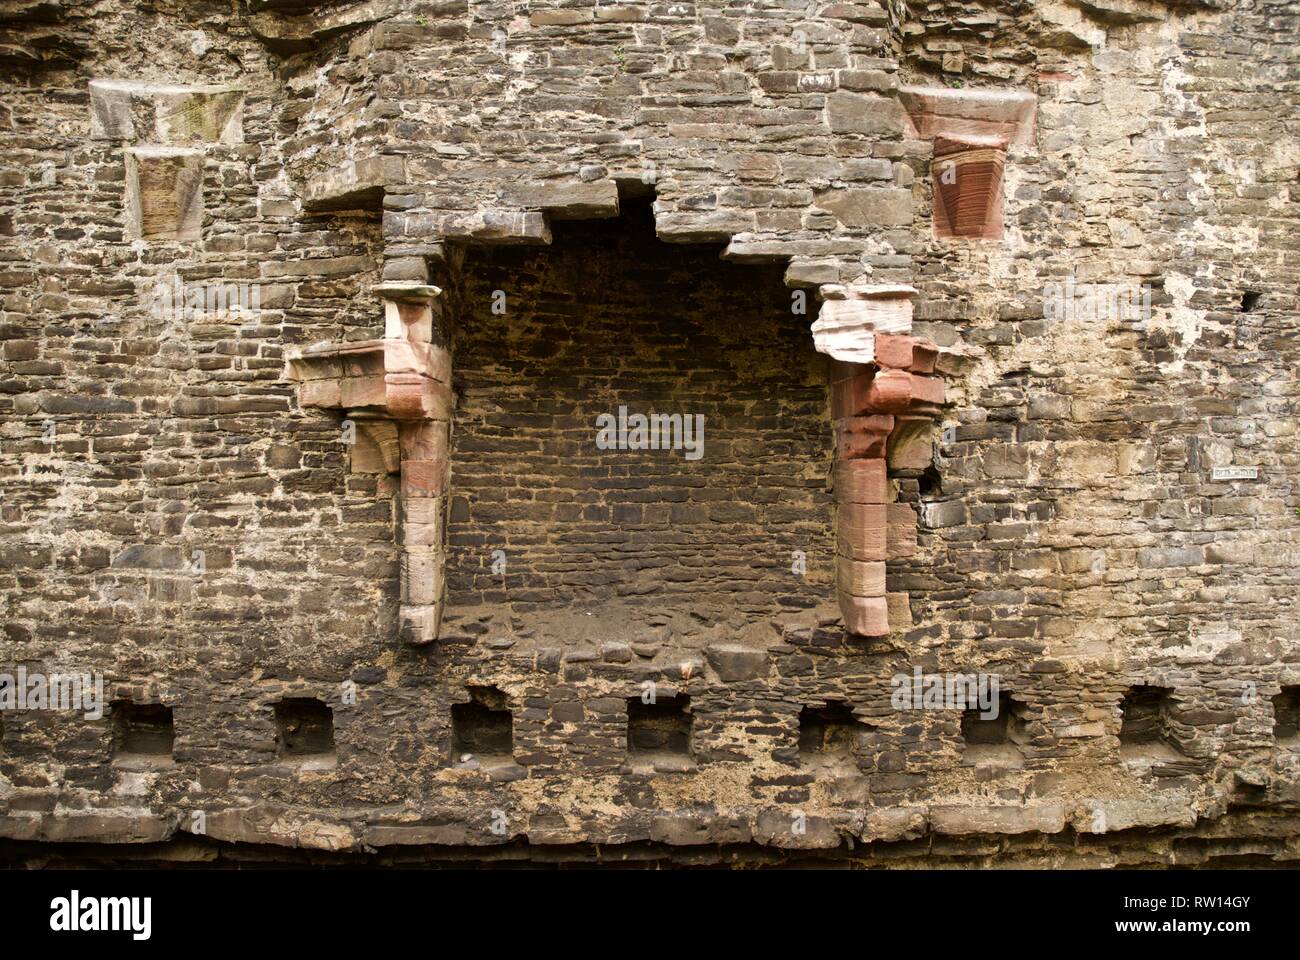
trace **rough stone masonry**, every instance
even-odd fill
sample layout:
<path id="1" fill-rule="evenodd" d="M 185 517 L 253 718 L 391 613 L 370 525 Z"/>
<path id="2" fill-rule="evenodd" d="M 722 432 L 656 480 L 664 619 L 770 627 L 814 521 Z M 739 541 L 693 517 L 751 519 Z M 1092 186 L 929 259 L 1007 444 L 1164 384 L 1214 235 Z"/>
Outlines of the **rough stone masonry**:
<path id="1" fill-rule="evenodd" d="M 1300 10 L 1288 0 L 766 0 L 620 3 L 615 0 L 5 0 L 0 3 L 0 599 L 0 860 L 495 862 L 585 860 L 688 864 L 1278 865 L 1300 861 L 1300 449 L 1296 429 L 1300 249 Z M 597 444 L 598 423 L 621 412 L 700 425 L 700 457 L 673 445 Z M 102 681 L 103 712 L 28 694 L 70 676 Z"/>

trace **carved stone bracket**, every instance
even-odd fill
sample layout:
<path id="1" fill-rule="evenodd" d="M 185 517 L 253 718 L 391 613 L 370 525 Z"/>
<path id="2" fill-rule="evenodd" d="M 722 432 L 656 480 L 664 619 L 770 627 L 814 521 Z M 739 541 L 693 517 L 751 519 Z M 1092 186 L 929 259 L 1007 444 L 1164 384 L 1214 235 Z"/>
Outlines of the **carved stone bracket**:
<path id="1" fill-rule="evenodd" d="M 933 141 L 932 181 L 934 188 L 933 208 L 935 235 L 941 238 L 965 237 L 996 240 L 1003 234 L 1004 170 L 1008 151 L 1028 149 L 1033 143 L 1036 99 L 1031 92 L 1017 90 L 922 87 L 903 86 L 898 96 L 906 111 L 906 131 L 909 137 Z"/>
<path id="2" fill-rule="evenodd" d="M 130 239 L 190 242 L 201 240 L 204 215 L 203 184 L 207 149 L 216 145 L 232 146 L 243 142 L 243 113 L 245 92 L 237 86 L 163 84 L 125 80 L 96 79 L 89 82 L 91 139 L 117 141 L 124 146 L 126 235 Z"/>
<path id="3" fill-rule="evenodd" d="M 300 405 L 344 411 L 364 439 L 354 451 L 354 468 L 399 471 L 402 556 L 399 637 L 410 644 L 425 644 L 437 640 L 445 597 L 444 559 L 444 521 L 449 468 L 448 448 L 452 397 L 450 386 L 450 354 L 436 305 L 439 288 L 422 284 L 384 283 L 375 287 L 385 303 L 385 338 L 358 342 L 322 342 L 288 352 L 286 376 L 297 382 Z"/>
<path id="4" fill-rule="evenodd" d="M 911 556 L 916 550 L 916 512 L 909 504 L 892 502 L 887 468 L 915 468 L 930 463 L 930 427 L 945 400 L 944 381 L 934 373 L 939 351 L 935 344 L 911 336 L 911 287 L 884 285 L 833 289 L 813 328 L 818 349 L 830 355 L 831 404 L 836 436 L 836 462 L 832 479 L 835 507 L 837 596 L 847 632 L 863 636 L 883 636 L 890 633 L 886 589 L 886 561 Z"/>

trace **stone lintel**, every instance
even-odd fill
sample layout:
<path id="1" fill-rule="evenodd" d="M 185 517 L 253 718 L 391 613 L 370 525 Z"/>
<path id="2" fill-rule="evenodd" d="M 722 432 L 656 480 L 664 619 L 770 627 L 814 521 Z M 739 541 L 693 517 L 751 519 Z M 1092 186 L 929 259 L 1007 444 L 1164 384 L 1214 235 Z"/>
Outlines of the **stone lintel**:
<path id="1" fill-rule="evenodd" d="M 510 184 L 501 189 L 500 194 L 506 206 L 541 209 L 551 220 L 612 218 L 619 216 L 619 201 L 617 185 L 611 178 L 591 181 L 535 181 Z"/>
<path id="2" fill-rule="evenodd" d="M 384 211 L 383 229 L 389 252 L 435 251 L 449 239 L 484 245 L 550 245 L 552 237 L 546 214 L 536 211 L 489 208 L 470 213 L 441 211 Z"/>

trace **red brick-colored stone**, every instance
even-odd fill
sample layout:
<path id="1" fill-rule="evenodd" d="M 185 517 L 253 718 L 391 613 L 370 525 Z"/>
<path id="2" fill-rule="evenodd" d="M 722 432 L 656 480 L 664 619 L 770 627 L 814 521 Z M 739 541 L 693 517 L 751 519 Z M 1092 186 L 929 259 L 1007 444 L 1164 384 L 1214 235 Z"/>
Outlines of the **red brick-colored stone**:
<path id="1" fill-rule="evenodd" d="M 846 629 L 850 634 L 862 636 L 885 636 L 889 634 L 887 601 L 885 597 L 856 597 L 842 591 L 839 594 L 839 605 Z"/>
<path id="2" fill-rule="evenodd" d="M 885 593 L 885 563 L 881 561 L 860 561 L 839 555 L 836 562 L 837 578 L 837 586 L 840 592 L 856 597 L 883 597 Z"/>
<path id="3" fill-rule="evenodd" d="M 836 549 L 838 555 L 861 561 L 885 561 L 888 555 L 887 538 L 888 512 L 886 504 L 857 504 L 847 503 L 837 507 L 835 524 L 836 536 Z"/>
<path id="4" fill-rule="evenodd" d="M 881 333 L 875 335 L 875 352 L 876 362 L 880 367 L 906 369 L 913 365 L 915 339 L 906 335 Z"/>
<path id="5" fill-rule="evenodd" d="M 878 459 L 885 456 L 887 438 L 894 425 L 894 418 L 890 416 L 866 416 L 839 419 L 835 421 L 837 440 L 837 458 L 843 460 L 869 458 Z"/>
<path id="6" fill-rule="evenodd" d="M 885 460 L 876 458 L 839 460 L 836 464 L 832 474 L 834 496 L 838 503 L 853 503 L 882 504 L 888 501 L 888 484 Z"/>
<path id="7" fill-rule="evenodd" d="M 401 466 L 403 496 L 424 497 L 438 496 L 445 492 L 448 472 L 448 464 L 446 460 L 404 460 Z"/>
<path id="8" fill-rule="evenodd" d="M 859 416 L 867 408 L 867 398 L 875 368 L 868 364 L 860 364 L 831 360 L 830 367 L 832 419 Z"/>
<path id="9" fill-rule="evenodd" d="M 911 372 L 922 374 L 934 374 L 935 366 L 939 353 L 938 345 L 926 340 L 913 340 L 913 358 L 910 368 Z"/>

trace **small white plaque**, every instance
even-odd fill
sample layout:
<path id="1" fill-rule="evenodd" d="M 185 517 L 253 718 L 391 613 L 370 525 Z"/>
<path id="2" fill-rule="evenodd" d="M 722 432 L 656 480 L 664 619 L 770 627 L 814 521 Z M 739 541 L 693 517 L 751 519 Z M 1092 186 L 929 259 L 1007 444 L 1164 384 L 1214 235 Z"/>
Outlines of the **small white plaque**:
<path id="1" fill-rule="evenodd" d="M 1258 479 L 1258 468 L 1251 466 L 1225 466 L 1212 468 L 1212 480 L 1253 480 Z"/>

